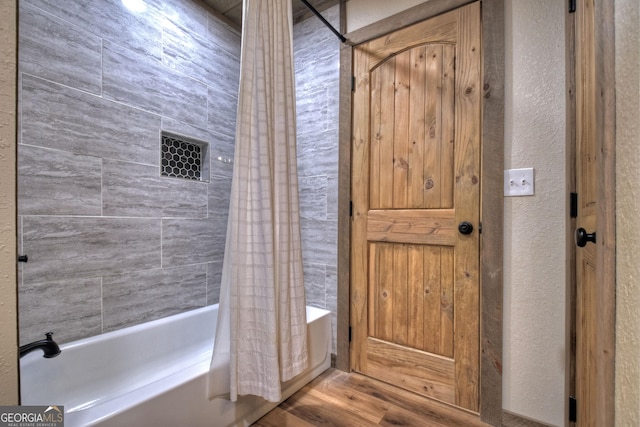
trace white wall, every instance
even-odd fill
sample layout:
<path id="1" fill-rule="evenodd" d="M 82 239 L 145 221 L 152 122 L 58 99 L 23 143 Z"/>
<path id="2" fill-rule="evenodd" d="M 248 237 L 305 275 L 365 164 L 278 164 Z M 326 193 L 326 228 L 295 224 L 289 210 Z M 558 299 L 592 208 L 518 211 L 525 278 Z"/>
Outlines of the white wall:
<path id="1" fill-rule="evenodd" d="M 393 15 L 416 5 L 423 3 L 425 0 L 349 0 L 346 5 L 347 32 L 353 31 L 380 20 Z"/>
<path id="2" fill-rule="evenodd" d="M 637 195 L 637 184 L 640 180 L 640 87 L 640 38 L 638 30 L 640 23 L 640 7 L 637 0 L 620 0 L 615 3 L 616 35 L 616 139 L 616 155 L 617 179 L 616 188 L 617 267 L 616 372 L 616 426 L 640 426 L 640 309 L 640 264 L 637 259 L 640 248 L 640 229 L 638 225 L 638 214 L 640 210 L 640 200 Z"/>
<path id="3" fill-rule="evenodd" d="M 534 167 L 536 174 L 536 196 L 505 199 L 504 274 L 504 323 L 503 408 L 511 412 L 553 425 L 562 425 L 564 419 L 566 339 L 565 321 L 566 283 L 565 223 L 567 194 L 565 134 L 565 68 L 564 3 L 553 0 L 505 0 L 506 16 L 505 40 L 506 44 L 505 155 L 505 168 Z M 414 0 L 377 1 L 351 0 L 347 3 L 347 28 L 352 31 L 423 2 Z"/>
<path id="4" fill-rule="evenodd" d="M 504 315 L 503 406 L 506 410 L 554 425 L 563 425 L 565 397 L 566 331 L 565 327 L 566 299 L 566 204 L 567 198 L 565 124 L 565 72 L 564 3 L 553 0 L 505 0 L 505 50 L 506 58 L 505 81 L 505 168 L 535 167 L 535 197 L 505 198 L 504 275 Z"/>

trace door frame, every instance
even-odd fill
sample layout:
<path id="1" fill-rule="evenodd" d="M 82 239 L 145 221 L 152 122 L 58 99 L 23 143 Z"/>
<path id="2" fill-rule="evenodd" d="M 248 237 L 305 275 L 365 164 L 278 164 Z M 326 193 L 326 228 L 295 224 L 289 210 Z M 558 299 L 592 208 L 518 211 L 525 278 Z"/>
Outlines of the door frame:
<path id="1" fill-rule="evenodd" d="M 483 68 L 482 130 L 481 220 L 482 228 L 480 247 L 481 288 L 480 351 L 480 419 L 491 425 L 502 425 L 503 265 L 503 185 L 504 151 L 504 5 L 502 0 L 482 0 Z M 340 56 L 339 184 L 338 201 L 338 238 L 337 345 L 336 368 L 345 371 L 350 371 L 349 353 L 350 261 L 350 207 L 353 46 L 473 2 L 469 0 L 430 0 L 407 10 L 346 35 L 348 42 L 341 45 Z"/>
<path id="2" fill-rule="evenodd" d="M 615 79 L 615 37 L 614 0 L 599 0 L 594 3 L 595 22 L 594 27 L 594 37 L 596 56 L 596 86 L 601 95 L 596 97 L 596 142 L 599 155 L 597 161 L 598 186 L 597 201 L 598 208 L 596 229 L 598 238 L 597 273 L 599 312 L 594 314 L 597 320 L 596 336 L 590 351 L 597 355 L 598 375 L 590 380 L 597 395 L 595 413 L 598 419 L 590 421 L 598 425 L 615 425 L 615 387 L 616 243 L 615 206 L 616 202 L 615 167 L 616 130 Z M 567 166 L 569 187 L 569 192 L 575 192 L 577 187 L 577 172 L 576 164 L 577 154 L 576 55 L 575 14 L 567 10 L 565 23 L 566 45 L 566 90 L 567 114 L 566 141 L 569 153 Z M 568 364 L 566 383 L 568 396 L 577 396 L 576 383 L 577 368 L 576 363 L 577 300 L 576 247 L 574 240 L 576 218 L 568 218 L 567 236 L 568 272 L 567 288 Z M 569 425 L 569 408 L 567 404 L 565 419 Z M 582 7 L 583 2 L 577 2 L 577 7 Z"/>

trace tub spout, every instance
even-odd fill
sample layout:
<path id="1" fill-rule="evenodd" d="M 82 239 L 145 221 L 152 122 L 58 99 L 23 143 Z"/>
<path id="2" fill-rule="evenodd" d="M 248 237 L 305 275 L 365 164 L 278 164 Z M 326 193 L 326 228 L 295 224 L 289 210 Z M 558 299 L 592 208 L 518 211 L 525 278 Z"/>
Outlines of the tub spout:
<path id="1" fill-rule="evenodd" d="M 62 352 L 57 344 L 52 338 L 53 332 L 49 332 L 44 335 L 46 335 L 46 339 L 41 340 L 20 346 L 19 351 L 21 357 L 27 354 L 36 349 L 41 348 L 44 352 L 44 358 L 50 358 L 58 356 Z"/>

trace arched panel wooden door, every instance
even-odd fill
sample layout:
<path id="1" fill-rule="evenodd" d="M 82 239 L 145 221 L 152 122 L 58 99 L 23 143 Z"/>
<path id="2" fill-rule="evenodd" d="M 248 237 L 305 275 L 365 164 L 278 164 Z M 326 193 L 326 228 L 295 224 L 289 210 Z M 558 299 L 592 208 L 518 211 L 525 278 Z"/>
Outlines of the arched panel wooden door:
<path id="1" fill-rule="evenodd" d="M 351 322 L 353 334 L 351 349 L 352 369 L 392 384 L 475 412 L 479 411 L 480 292 L 479 251 L 480 246 L 481 58 L 480 3 L 474 3 L 354 47 L 355 88 L 352 157 Z"/>

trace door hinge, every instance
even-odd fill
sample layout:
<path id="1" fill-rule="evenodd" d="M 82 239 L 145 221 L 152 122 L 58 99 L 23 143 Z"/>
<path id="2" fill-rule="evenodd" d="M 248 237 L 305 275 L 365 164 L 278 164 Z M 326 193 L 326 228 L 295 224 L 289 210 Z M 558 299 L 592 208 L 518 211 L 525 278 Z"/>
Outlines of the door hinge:
<path id="1" fill-rule="evenodd" d="M 348 337 L 350 343 L 352 340 L 352 328 L 353 327 L 349 326 L 349 330 Z"/>
<path id="2" fill-rule="evenodd" d="M 351 218 L 353 215 L 353 203 L 354 202 L 350 201 L 349 212 Z"/>
<path id="3" fill-rule="evenodd" d="M 355 91 L 356 83 L 356 79 L 354 75 L 352 75 L 351 80 L 351 91 L 353 92 Z"/>
<path id="4" fill-rule="evenodd" d="M 578 214 L 578 194 L 574 192 L 570 193 L 570 217 L 573 218 L 577 218 Z"/>
<path id="5" fill-rule="evenodd" d="M 577 401 L 573 396 L 569 396 L 569 421 L 572 422 L 577 422 Z"/>
<path id="6" fill-rule="evenodd" d="M 576 0 L 569 0 L 569 13 L 575 13 L 576 9 Z"/>

